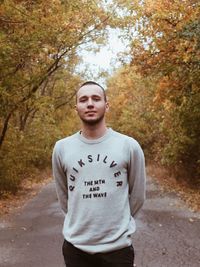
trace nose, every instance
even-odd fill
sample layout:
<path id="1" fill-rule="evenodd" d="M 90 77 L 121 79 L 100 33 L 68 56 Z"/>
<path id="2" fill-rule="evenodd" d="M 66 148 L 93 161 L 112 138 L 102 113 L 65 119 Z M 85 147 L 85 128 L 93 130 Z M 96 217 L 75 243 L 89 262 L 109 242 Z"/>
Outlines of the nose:
<path id="1" fill-rule="evenodd" d="M 93 102 L 91 98 L 89 98 L 87 104 L 88 107 L 93 107 L 94 106 Z"/>

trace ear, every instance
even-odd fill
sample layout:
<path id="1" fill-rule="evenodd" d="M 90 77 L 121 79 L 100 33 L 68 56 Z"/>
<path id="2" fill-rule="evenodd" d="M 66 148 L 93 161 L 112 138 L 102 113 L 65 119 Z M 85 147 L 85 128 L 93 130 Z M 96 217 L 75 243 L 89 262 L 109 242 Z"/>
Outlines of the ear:
<path id="1" fill-rule="evenodd" d="M 77 113 L 77 105 L 75 105 L 74 108 Z"/>
<path id="2" fill-rule="evenodd" d="M 109 110 L 109 102 L 106 102 L 106 112 L 110 111 Z"/>

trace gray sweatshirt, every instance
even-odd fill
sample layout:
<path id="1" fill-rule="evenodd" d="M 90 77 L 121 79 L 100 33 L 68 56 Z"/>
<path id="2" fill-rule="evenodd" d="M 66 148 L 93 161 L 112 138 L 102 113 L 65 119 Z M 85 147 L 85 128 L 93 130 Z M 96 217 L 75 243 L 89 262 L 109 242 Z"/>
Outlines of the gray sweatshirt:
<path id="1" fill-rule="evenodd" d="M 131 235 L 135 232 L 136 228 L 134 217 L 142 206 L 145 199 L 145 167 L 144 156 L 141 148 L 137 141 L 132 138 L 109 129 L 104 136 L 95 140 L 89 140 L 83 137 L 80 132 L 76 133 L 57 142 L 54 148 L 53 155 L 53 173 L 55 180 L 57 195 L 61 208 L 65 215 L 63 230 L 63 234 L 65 239 L 76 247 L 88 253 L 108 252 L 126 247 L 131 245 Z"/>

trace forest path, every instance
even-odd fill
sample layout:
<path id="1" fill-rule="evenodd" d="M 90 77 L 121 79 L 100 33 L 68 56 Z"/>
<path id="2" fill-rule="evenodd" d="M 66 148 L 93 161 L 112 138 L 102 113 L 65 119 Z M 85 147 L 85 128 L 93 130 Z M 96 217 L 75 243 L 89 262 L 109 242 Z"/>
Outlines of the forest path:
<path id="1" fill-rule="evenodd" d="M 135 249 L 135 266 L 140 267 L 200 267 L 200 241 L 199 237 L 200 231 L 200 213 L 195 213 L 189 210 L 179 198 L 173 193 L 168 193 L 162 190 L 161 186 L 155 182 L 152 178 L 148 178 L 147 185 L 147 199 L 144 206 L 137 219 L 137 231 L 133 238 L 133 245 Z M 0 219 L 0 267 L 64 267 L 61 251 L 62 241 L 62 233 L 63 216 L 59 208 L 56 196 L 53 182 L 51 182 L 42 188 L 42 190 L 19 211 L 5 219 Z"/>
<path id="2" fill-rule="evenodd" d="M 189 209 L 181 199 L 174 193 L 167 192 L 152 178 L 148 177 L 147 186 L 147 199 L 143 208 L 137 219 L 137 231 L 133 238 L 133 242 L 136 252 L 136 258 L 135 262 L 137 267 L 200 267 L 200 213 L 195 213 L 189 210 Z"/>

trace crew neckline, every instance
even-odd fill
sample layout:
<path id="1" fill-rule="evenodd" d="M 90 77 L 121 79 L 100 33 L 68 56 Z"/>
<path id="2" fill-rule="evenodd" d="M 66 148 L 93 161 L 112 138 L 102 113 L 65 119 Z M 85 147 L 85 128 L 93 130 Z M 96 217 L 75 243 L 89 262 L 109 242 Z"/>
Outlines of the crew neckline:
<path id="1" fill-rule="evenodd" d="M 95 139 L 89 139 L 85 137 L 81 134 L 81 131 L 78 131 L 77 133 L 78 139 L 85 143 L 90 144 L 95 144 L 100 143 L 107 139 L 111 134 L 113 130 L 111 128 L 107 128 L 107 129 L 105 133 L 102 137 Z"/>

